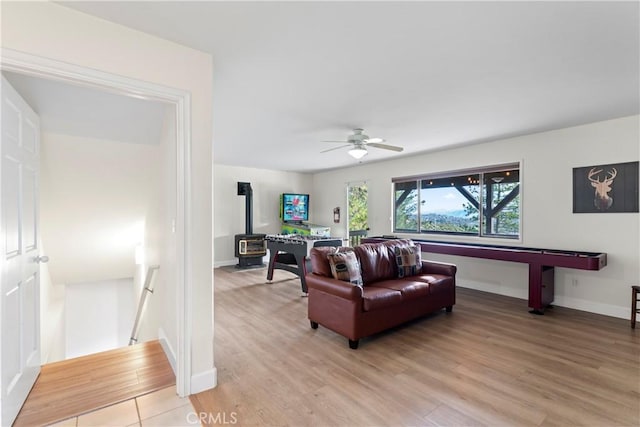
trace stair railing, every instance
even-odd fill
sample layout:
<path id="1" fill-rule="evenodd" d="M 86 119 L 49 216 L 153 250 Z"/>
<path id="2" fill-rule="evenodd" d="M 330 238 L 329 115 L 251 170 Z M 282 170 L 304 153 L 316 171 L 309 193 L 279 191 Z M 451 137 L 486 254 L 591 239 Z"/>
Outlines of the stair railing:
<path id="1" fill-rule="evenodd" d="M 148 267 L 144 285 L 140 298 L 137 311 L 136 316 L 130 338 L 129 345 L 136 344 L 138 336 L 140 324 L 141 323 L 148 296 L 153 293 L 152 280 L 154 276 L 155 271 L 161 267 L 158 265 L 153 265 Z"/>
<path id="2" fill-rule="evenodd" d="M 351 247 L 355 246 L 360 245 L 362 237 L 367 237 L 368 233 L 368 229 L 363 229 L 365 230 L 350 230 L 349 233 L 349 244 Z"/>

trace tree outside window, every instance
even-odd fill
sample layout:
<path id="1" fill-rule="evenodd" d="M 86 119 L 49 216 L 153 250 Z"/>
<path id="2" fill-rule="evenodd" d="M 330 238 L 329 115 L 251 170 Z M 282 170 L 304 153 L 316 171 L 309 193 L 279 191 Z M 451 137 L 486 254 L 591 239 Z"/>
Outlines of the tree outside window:
<path id="1" fill-rule="evenodd" d="M 394 190 L 395 198 L 395 218 L 394 222 L 395 226 L 395 231 L 409 231 L 418 232 L 418 200 L 417 181 L 411 181 L 409 182 L 397 183 Z"/>
<path id="2" fill-rule="evenodd" d="M 348 202 L 349 224 L 349 231 L 368 230 L 368 191 L 366 183 L 359 185 L 350 185 L 348 188 Z"/>

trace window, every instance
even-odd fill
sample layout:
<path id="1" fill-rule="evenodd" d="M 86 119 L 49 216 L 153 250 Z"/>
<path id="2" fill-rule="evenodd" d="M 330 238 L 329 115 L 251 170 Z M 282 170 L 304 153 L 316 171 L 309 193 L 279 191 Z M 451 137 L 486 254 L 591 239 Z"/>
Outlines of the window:
<path id="1" fill-rule="evenodd" d="M 460 234 L 493 237 L 520 238 L 520 176 L 518 163 L 477 169 L 406 178 L 394 178 L 394 232 Z"/>

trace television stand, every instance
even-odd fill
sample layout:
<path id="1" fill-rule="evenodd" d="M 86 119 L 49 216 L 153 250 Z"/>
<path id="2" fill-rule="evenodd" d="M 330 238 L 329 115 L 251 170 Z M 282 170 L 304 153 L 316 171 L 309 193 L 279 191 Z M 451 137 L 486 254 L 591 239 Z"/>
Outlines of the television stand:
<path id="1" fill-rule="evenodd" d="M 314 224 L 308 223 L 290 222 L 286 222 L 282 224 L 281 234 L 293 234 L 305 236 L 311 236 L 330 237 L 331 231 L 330 227 Z"/>

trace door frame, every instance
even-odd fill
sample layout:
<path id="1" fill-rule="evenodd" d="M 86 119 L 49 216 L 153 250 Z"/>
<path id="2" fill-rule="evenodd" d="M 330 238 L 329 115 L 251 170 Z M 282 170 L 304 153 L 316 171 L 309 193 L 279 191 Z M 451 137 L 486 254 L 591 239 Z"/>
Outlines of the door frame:
<path id="1" fill-rule="evenodd" d="M 0 70 L 60 81 L 101 90 L 125 96 L 140 98 L 168 103 L 175 107 L 176 132 L 176 219 L 175 223 L 176 245 L 176 273 L 177 335 L 176 364 L 176 384 L 177 392 L 181 397 L 188 396 L 191 390 L 191 349 L 192 327 L 191 315 L 192 297 L 191 265 L 187 262 L 190 256 L 192 233 L 191 214 L 192 208 L 191 181 L 191 92 L 178 89 L 50 59 L 6 48 L 0 48 Z"/>

